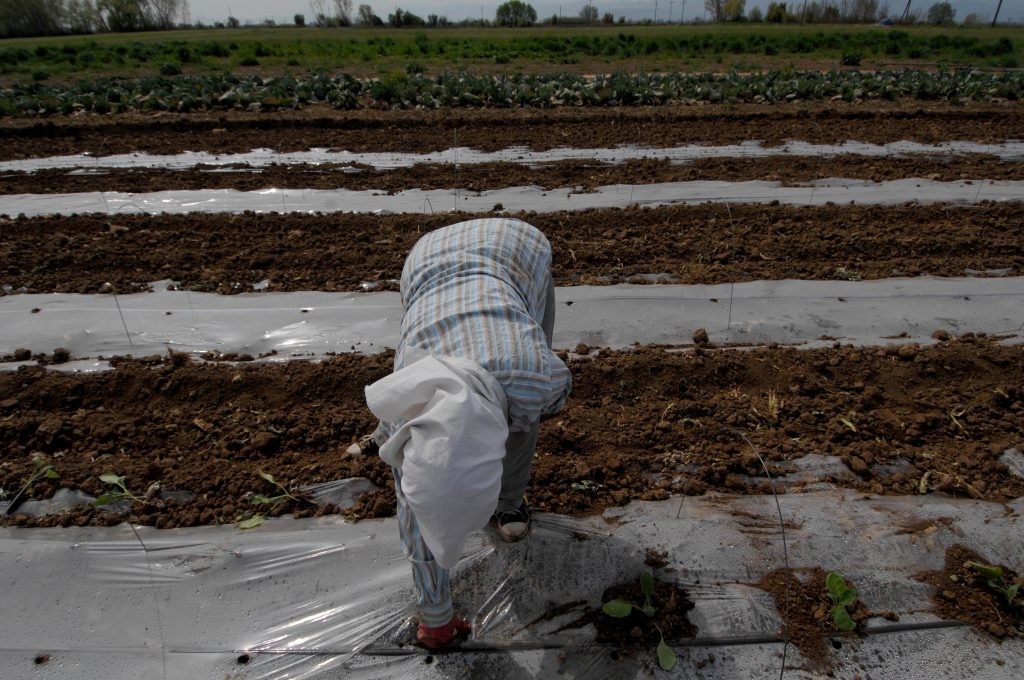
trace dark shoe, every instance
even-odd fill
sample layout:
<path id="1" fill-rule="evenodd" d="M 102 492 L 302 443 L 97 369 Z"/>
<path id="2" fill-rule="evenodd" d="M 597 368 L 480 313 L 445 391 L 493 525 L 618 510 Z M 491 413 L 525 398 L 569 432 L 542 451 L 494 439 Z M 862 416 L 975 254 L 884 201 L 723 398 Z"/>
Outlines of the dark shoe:
<path id="1" fill-rule="evenodd" d="M 516 510 L 510 511 L 500 512 L 496 514 L 497 530 L 502 539 L 508 542 L 517 542 L 525 538 L 528 534 L 530 530 L 530 514 L 526 503 L 522 502 Z"/>
<path id="2" fill-rule="evenodd" d="M 370 456 L 379 454 L 379 447 L 372 434 L 361 437 L 357 442 L 352 444 L 346 449 L 346 453 L 353 455 L 366 455 Z"/>

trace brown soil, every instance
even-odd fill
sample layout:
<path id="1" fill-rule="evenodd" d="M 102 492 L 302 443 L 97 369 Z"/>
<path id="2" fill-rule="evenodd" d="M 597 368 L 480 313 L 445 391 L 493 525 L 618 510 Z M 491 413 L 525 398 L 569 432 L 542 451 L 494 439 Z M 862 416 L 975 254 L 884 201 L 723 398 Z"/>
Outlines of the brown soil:
<path id="1" fill-rule="evenodd" d="M 704 159 L 682 165 L 663 160 L 633 161 L 613 166 L 601 163 L 568 161 L 546 164 L 536 168 L 510 163 L 487 163 L 460 167 L 426 164 L 390 171 L 377 171 L 369 167 L 360 167 L 358 174 L 351 171 L 352 166 L 322 165 L 294 165 L 212 172 L 207 169 L 173 170 L 143 169 L 110 171 L 97 175 L 75 175 L 63 170 L 46 170 L 34 173 L 12 172 L 0 176 L 0 194 L 111 191 L 136 193 L 172 190 L 230 189 L 252 191 L 271 188 L 371 190 L 397 192 L 413 187 L 425 190 L 458 188 L 473 191 L 531 185 L 549 189 L 571 187 L 593 190 L 610 185 L 726 179 L 733 182 L 761 180 L 793 184 L 831 177 L 864 179 L 879 181 L 917 177 L 941 181 L 968 179 L 1017 180 L 1024 178 L 1024 162 L 1004 162 L 993 156 L 972 155 L 941 158 L 868 158 L 853 156 L 823 158 L 790 156 L 754 159 Z"/>
<path id="2" fill-rule="evenodd" d="M 853 635 L 856 631 L 846 632 L 838 631 L 831 622 L 830 613 L 832 604 L 827 595 L 826 580 L 827 572 L 819 567 L 790 570 L 778 569 L 768 573 L 757 586 L 771 594 L 781 617 L 785 621 L 790 642 L 799 649 L 804 658 L 818 670 L 831 671 L 831 646 L 827 638 Z M 847 609 L 859 629 L 871 614 L 865 605 L 859 600 Z M 848 583 L 852 588 L 857 585 Z"/>
<path id="3" fill-rule="evenodd" d="M 920 275 L 961 276 L 972 270 L 1024 270 L 1024 243 L 1018 230 L 1024 219 L 1024 203 L 1005 203 L 967 207 L 931 206 L 869 207 L 843 206 L 800 207 L 703 205 L 519 215 L 545 232 L 554 249 L 554 276 L 558 286 L 643 281 L 642 274 L 666 274 L 665 281 L 700 283 L 796 278 L 808 279 L 877 278 Z M 228 293 L 252 290 L 250 285 L 269 278 L 269 290 L 357 290 L 363 282 L 398 280 L 405 255 L 423 232 L 479 215 L 459 214 L 419 215 L 247 215 L 122 216 L 74 216 L 0 221 L 0 284 L 31 292 L 97 292 L 111 289 L 120 293 L 147 289 L 149 282 L 171 278 L 187 289 Z"/>
<path id="4" fill-rule="evenodd" d="M 1002 567 L 1006 585 L 1017 583 L 1024 591 L 1024 578 L 1004 565 L 998 565 L 962 545 L 955 545 L 946 550 L 944 566 L 942 572 L 926 572 L 919 575 L 918 579 L 934 587 L 932 598 L 937 614 L 944 619 L 952 619 L 968 622 L 980 630 L 1000 640 L 1010 637 L 1024 637 L 1024 606 L 1011 607 L 1003 596 L 996 594 L 973 568 L 966 566 L 966 562 L 975 562 L 986 565 Z"/>
<path id="5" fill-rule="evenodd" d="M 115 116 L 50 119 L 44 122 L 0 121 L 0 160 L 82 153 L 101 155 L 136 152 L 174 153 L 186 150 L 233 154 L 261 147 L 290 152 L 320 147 L 362 151 L 428 152 L 460 146 L 492 151 L 517 145 L 542 150 L 558 147 L 609 148 L 625 144 L 665 147 L 686 144 L 727 144 L 759 139 L 771 144 L 795 139 L 818 143 L 839 143 L 850 140 L 880 143 L 904 140 L 932 143 L 960 140 L 995 142 L 1020 138 L 1024 125 L 1024 111 L 1017 104 L 960 106 L 873 102 L 861 105 L 828 104 L 717 106 L 673 106 L 621 109 L 568 108 L 551 110 L 514 109 L 510 110 L 382 111 L 339 112 L 315 107 L 305 111 L 264 114 Z"/>
<path id="6" fill-rule="evenodd" d="M 655 579 L 651 601 L 656 610 L 654 617 L 649 617 L 634 606 L 629 616 L 619 619 L 608 616 L 599 609 L 584 616 L 585 621 L 594 623 L 597 630 L 597 642 L 614 644 L 623 648 L 655 648 L 663 635 L 667 641 L 679 640 L 696 637 L 697 627 L 688 620 L 687 613 L 696 606 L 688 597 L 686 591 L 677 584 L 665 582 Z M 615 599 L 622 599 L 641 607 L 645 601 L 639 579 L 634 579 L 628 583 L 608 587 L 602 594 L 601 601 L 605 603 Z"/>
<path id="7" fill-rule="evenodd" d="M 924 490 L 1002 501 L 1023 495 L 1024 483 L 997 460 L 1006 447 L 1024 448 L 1024 346 L 1001 346 L 986 339 L 967 337 L 922 350 L 912 346 L 883 348 L 712 350 L 672 352 L 652 347 L 571 360 L 575 391 L 562 413 L 543 422 L 529 497 L 537 509 L 572 514 L 592 513 L 636 499 L 659 500 L 673 493 L 699 494 L 709 489 L 740 493 L 769 493 L 764 470 L 738 433 L 745 433 L 778 475 L 777 463 L 813 453 L 839 455 L 855 474 L 830 482 L 870 492 L 912 494 Z M 164 490 L 192 492 L 192 500 L 134 507 L 138 520 L 161 527 L 230 523 L 248 508 L 245 494 L 275 491 L 256 475 L 261 469 L 294 486 L 358 476 L 368 477 L 383 489 L 364 497 L 351 514 L 356 517 L 389 516 L 395 507 L 389 471 L 379 459 L 348 456 L 343 449 L 376 424 L 364 404 L 363 387 L 390 372 L 391 357 L 343 355 L 321 363 L 258 364 L 186 363 L 181 356 L 117 362 L 116 370 L 98 374 L 63 374 L 35 368 L 0 374 L 0 488 L 16 491 L 31 472 L 36 453 L 55 465 L 61 477 L 34 485 L 33 498 L 48 498 L 60 485 L 100 494 L 99 474 L 117 472 L 137 495 L 159 480 Z M 121 518 L 88 508 L 61 516 L 35 519 L 17 515 L 7 521 L 18 525 L 107 524 Z M 283 505 L 277 511 L 311 514 L 311 507 Z M 876 467 L 903 461 L 899 473 Z"/>
<path id="8" fill-rule="evenodd" d="M 695 606 L 685 590 L 677 583 L 661 581 L 655 577 L 651 604 L 656 610 L 653 616 L 649 617 L 636 607 L 645 605 L 645 597 L 638 577 L 626 583 L 611 586 L 602 593 L 601 604 L 620 598 L 634 605 L 629 615 L 623 618 L 612 617 L 602 611 L 602 607 L 585 607 L 583 602 L 573 602 L 554 605 L 527 626 L 531 626 L 541 621 L 547 621 L 581 608 L 582 612 L 573 620 L 562 625 L 556 632 L 592 624 L 597 631 L 596 642 L 613 645 L 629 654 L 636 654 L 646 649 L 653 654 L 662 637 L 668 642 L 694 638 L 699 630 L 688 618 L 688 613 Z"/>

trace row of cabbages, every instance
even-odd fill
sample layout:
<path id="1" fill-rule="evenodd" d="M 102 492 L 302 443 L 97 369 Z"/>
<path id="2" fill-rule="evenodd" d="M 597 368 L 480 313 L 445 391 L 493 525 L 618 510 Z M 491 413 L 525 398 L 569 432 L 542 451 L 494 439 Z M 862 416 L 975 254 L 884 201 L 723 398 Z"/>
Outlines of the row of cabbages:
<path id="1" fill-rule="evenodd" d="M 434 76 L 398 73 L 375 79 L 358 79 L 345 74 L 333 76 L 320 73 L 264 78 L 257 76 L 204 76 L 150 77 L 125 81 L 108 78 L 62 86 L 42 83 L 22 84 L 0 91 L 0 116 L 39 116 L 85 112 L 102 114 L 128 111 L 271 110 L 322 103 L 342 110 L 384 106 L 395 108 L 484 107 L 624 106 L 678 103 L 719 103 L 808 101 L 828 99 L 912 99 L 956 102 L 1019 100 L 1024 92 L 1024 72 L 936 71 L 906 71 L 898 72 L 806 72 L 776 71 L 759 74 L 617 74 L 588 77 L 576 75 L 495 75 L 443 74 Z"/>

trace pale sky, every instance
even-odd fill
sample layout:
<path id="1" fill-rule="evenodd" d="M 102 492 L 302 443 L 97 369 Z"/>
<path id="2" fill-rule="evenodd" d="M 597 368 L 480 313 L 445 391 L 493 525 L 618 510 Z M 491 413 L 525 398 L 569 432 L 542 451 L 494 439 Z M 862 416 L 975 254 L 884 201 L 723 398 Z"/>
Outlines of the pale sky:
<path id="1" fill-rule="evenodd" d="M 296 12 L 304 14 L 308 21 L 312 15 L 308 0 L 190 0 L 192 18 L 207 23 L 222 21 L 231 13 L 243 22 L 258 23 L 269 17 L 280 23 L 291 23 Z M 658 22 L 668 20 L 670 11 L 672 21 L 689 20 L 704 15 L 703 0 L 620 0 L 611 2 L 597 1 L 593 2 L 599 13 L 612 12 L 617 18 L 622 14 L 631 20 L 654 19 L 656 11 Z M 353 0 L 353 9 L 368 3 L 383 20 L 398 7 L 424 17 L 434 12 L 456 22 L 468 17 L 493 20 L 499 2 L 470 2 L 432 3 L 419 0 L 396 1 Z M 956 12 L 957 21 L 973 11 L 982 18 L 990 20 L 995 10 L 998 0 L 950 0 Z M 568 2 L 534 2 L 527 0 L 536 10 L 539 18 L 545 18 L 561 12 L 565 16 L 577 15 L 586 3 L 580 0 Z M 999 19 L 1020 22 L 1024 21 L 1024 0 L 1004 0 Z M 892 14 L 901 14 L 905 3 L 901 0 L 888 0 Z M 912 9 L 927 9 L 935 0 L 912 0 Z M 747 11 L 758 5 L 766 9 L 769 0 L 747 0 Z M 801 0 L 790 0 L 794 6 L 801 6 Z"/>

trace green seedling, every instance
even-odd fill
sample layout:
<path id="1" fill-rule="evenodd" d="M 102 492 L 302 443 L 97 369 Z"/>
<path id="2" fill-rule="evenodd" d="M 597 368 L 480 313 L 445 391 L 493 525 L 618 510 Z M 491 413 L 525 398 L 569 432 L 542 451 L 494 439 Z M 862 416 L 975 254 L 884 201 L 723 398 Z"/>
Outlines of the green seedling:
<path id="1" fill-rule="evenodd" d="M 95 507 L 100 507 L 124 501 L 133 502 L 145 502 L 144 499 L 138 497 L 129 491 L 126 485 L 124 476 L 120 476 L 115 473 L 105 473 L 99 477 L 100 480 L 113 488 L 98 497 L 95 502 Z"/>
<path id="2" fill-rule="evenodd" d="M 56 470 L 54 465 L 48 464 L 40 455 L 35 455 L 32 459 L 34 467 L 33 472 L 24 483 L 25 491 L 31 494 L 34 483 L 44 478 L 51 479 L 56 479 L 60 477 Z"/>
<path id="3" fill-rule="evenodd" d="M 1002 596 L 1010 607 L 1024 609 L 1024 597 L 1020 597 L 1020 583 L 1008 583 L 1002 569 L 997 566 L 992 566 L 974 562 L 968 562 L 964 565 L 973 570 L 986 580 L 988 587 Z"/>
<path id="4" fill-rule="evenodd" d="M 602 610 L 605 614 L 614 618 L 626 618 L 632 613 L 633 609 L 639 610 L 649 618 L 653 618 L 657 611 L 652 602 L 654 587 L 653 575 L 649 572 L 644 572 L 640 577 L 641 588 L 644 598 L 644 606 L 639 606 L 627 600 L 619 598 L 608 601 L 603 605 Z M 658 632 L 660 639 L 656 649 L 656 653 L 660 667 L 667 671 L 671 670 L 677 662 L 677 657 L 673 650 L 666 644 L 663 633 L 658 625 L 652 621 L 652 624 Z"/>
<path id="5" fill-rule="evenodd" d="M 254 505 L 271 505 L 270 509 L 265 512 L 260 512 L 247 519 L 241 520 L 237 522 L 238 528 L 243 530 L 258 527 L 264 523 L 268 514 L 278 505 L 289 498 L 299 503 L 300 499 L 290 493 L 286 487 L 275 480 L 274 476 L 261 470 L 258 473 L 260 477 L 274 485 L 282 492 L 274 496 L 268 496 L 260 494 L 253 494 L 250 498 L 250 503 Z"/>
<path id="6" fill-rule="evenodd" d="M 839 630 L 850 631 L 855 629 L 856 624 L 851 617 L 848 608 L 857 601 L 858 595 L 856 589 L 850 587 L 838 572 L 829 572 L 826 578 L 826 585 L 828 597 L 832 601 L 831 618 L 834 626 Z"/>
<path id="7" fill-rule="evenodd" d="M 33 489 L 33 485 L 41 479 L 58 479 L 59 475 L 53 465 L 47 463 L 40 455 L 35 455 L 32 459 L 34 467 L 32 473 L 23 482 L 22 487 L 14 496 L 4 511 L 0 516 L 6 516 L 16 505 L 18 500 L 26 493 L 32 494 Z M 6 493 L 0 488 L 0 498 L 6 498 Z"/>

